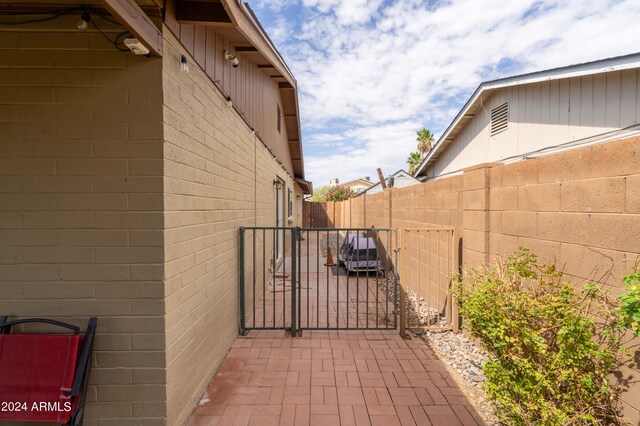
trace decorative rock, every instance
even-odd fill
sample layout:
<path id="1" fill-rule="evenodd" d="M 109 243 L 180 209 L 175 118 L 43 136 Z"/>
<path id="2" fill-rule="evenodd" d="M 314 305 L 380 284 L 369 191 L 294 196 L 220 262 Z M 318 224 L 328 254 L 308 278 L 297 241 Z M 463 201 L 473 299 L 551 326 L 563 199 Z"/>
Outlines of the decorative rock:
<path id="1" fill-rule="evenodd" d="M 463 390 L 468 398 L 473 401 L 478 408 L 487 425 L 499 425 L 492 405 L 486 399 L 486 394 L 481 385 L 486 379 L 482 371 L 483 364 L 489 355 L 476 345 L 463 334 L 455 334 L 451 331 L 445 330 L 421 330 L 413 333 L 415 337 L 423 339 L 438 357 L 454 371 L 458 373 L 468 387 L 462 386 Z M 410 324 L 422 326 L 434 325 L 447 326 L 446 318 L 442 317 L 436 309 L 426 306 L 423 299 L 418 297 L 414 292 L 409 291 L 407 299 L 411 310 L 409 316 Z"/>

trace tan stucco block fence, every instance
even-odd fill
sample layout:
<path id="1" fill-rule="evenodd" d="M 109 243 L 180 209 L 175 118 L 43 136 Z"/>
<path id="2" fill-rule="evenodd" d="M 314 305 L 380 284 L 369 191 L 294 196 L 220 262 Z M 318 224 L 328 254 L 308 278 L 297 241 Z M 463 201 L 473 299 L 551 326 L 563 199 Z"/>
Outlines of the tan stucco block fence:
<path id="1" fill-rule="evenodd" d="M 510 254 L 520 246 L 527 247 L 544 261 L 555 262 L 564 269 L 567 278 L 577 283 L 595 280 L 610 286 L 615 294 L 623 290 L 622 280 L 640 260 L 640 138 L 635 137 L 591 146 L 509 164 L 484 164 L 467 169 L 462 174 L 403 188 L 390 188 L 381 193 L 356 197 L 344 202 L 326 202 L 327 226 L 345 227 L 420 228 L 432 226 L 455 227 L 459 229 L 461 252 L 460 260 L 464 268 L 490 263 L 496 257 Z M 632 423 L 637 425 L 639 418 L 640 386 L 623 395 L 626 413 Z M 623 373 L 640 377 L 639 371 L 623 367 Z"/>

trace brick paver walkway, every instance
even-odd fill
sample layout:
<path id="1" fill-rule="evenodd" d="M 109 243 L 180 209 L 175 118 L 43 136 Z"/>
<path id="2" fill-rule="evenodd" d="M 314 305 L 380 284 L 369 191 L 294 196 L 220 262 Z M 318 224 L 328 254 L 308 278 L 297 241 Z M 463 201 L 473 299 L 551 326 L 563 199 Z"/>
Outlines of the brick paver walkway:
<path id="1" fill-rule="evenodd" d="M 444 366 L 423 343 L 415 340 L 405 341 L 394 331 L 306 331 L 301 338 L 286 337 L 282 331 L 253 331 L 247 336 L 238 338 L 206 392 L 209 401 L 197 406 L 188 425 L 359 425 L 385 426 L 402 425 L 470 425 L 483 424 Z"/>
<path id="2" fill-rule="evenodd" d="M 444 366 L 423 342 L 415 340 L 404 341 L 395 330 L 358 330 L 344 331 L 304 330 L 301 337 L 288 338 L 282 330 L 251 331 L 246 337 L 238 337 L 189 421 L 188 425 L 254 425 L 258 426 L 281 425 L 355 425 L 359 426 L 430 425 L 446 426 L 483 424 Z M 307 327 L 348 326 L 371 327 L 384 326 L 386 319 L 392 320 L 393 302 L 389 306 L 386 281 L 383 291 L 377 286 L 375 276 L 345 275 L 325 266 L 325 255 L 319 252 L 317 235 L 311 234 L 302 249 L 303 260 L 301 325 Z M 257 325 L 289 324 L 290 288 L 280 270 L 280 276 L 268 282 L 255 314 L 250 311 L 247 325 L 252 326 L 254 317 Z"/>

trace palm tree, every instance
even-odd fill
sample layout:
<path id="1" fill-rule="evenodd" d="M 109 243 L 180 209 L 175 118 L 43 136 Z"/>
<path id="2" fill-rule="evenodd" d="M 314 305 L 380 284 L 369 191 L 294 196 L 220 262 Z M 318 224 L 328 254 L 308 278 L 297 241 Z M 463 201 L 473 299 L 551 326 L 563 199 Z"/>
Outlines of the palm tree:
<path id="1" fill-rule="evenodd" d="M 416 172 L 422 161 L 421 153 L 417 152 L 412 152 L 407 159 L 407 162 L 409 166 L 409 174 L 413 175 Z"/>
<path id="2" fill-rule="evenodd" d="M 423 128 L 417 132 L 417 138 L 418 144 L 417 148 L 422 158 L 432 149 L 434 140 L 434 135 L 427 129 Z"/>

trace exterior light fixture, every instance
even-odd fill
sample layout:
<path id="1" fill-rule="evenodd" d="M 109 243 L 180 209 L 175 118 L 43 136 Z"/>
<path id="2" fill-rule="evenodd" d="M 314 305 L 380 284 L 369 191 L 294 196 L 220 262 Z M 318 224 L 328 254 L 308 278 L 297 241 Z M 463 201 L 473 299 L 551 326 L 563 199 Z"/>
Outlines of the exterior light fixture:
<path id="1" fill-rule="evenodd" d="M 226 101 L 227 99 L 227 105 L 230 107 L 234 106 L 233 105 L 232 99 L 231 96 L 227 96 Z"/>
<path id="2" fill-rule="evenodd" d="M 281 189 L 282 187 L 282 182 L 278 179 L 274 179 L 273 183 L 276 188 L 277 189 Z"/>
<path id="3" fill-rule="evenodd" d="M 234 68 L 237 68 L 239 65 L 239 59 L 234 55 L 229 52 L 230 51 L 225 50 L 224 54 L 225 56 L 225 60 L 229 60 Z"/>
<path id="4" fill-rule="evenodd" d="M 91 17 L 89 13 L 86 11 L 84 11 L 81 16 L 81 19 L 78 21 L 77 26 L 78 30 L 83 31 L 87 30 L 90 20 L 91 22 Z"/>
<path id="5" fill-rule="evenodd" d="M 147 48 L 135 38 L 128 38 L 124 40 L 124 45 L 132 52 L 137 55 L 148 55 L 149 53 L 149 49 Z M 188 64 L 187 67 L 187 71 L 185 72 L 188 72 Z"/>
<path id="6" fill-rule="evenodd" d="M 180 70 L 185 73 L 188 73 L 189 71 L 189 65 L 187 57 L 185 55 L 181 55 L 180 58 Z"/>
<path id="7" fill-rule="evenodd" d="M 255 135 L 256 133 L 255 129 L 252 127 L 251 130 L 252 135 Z"/>

